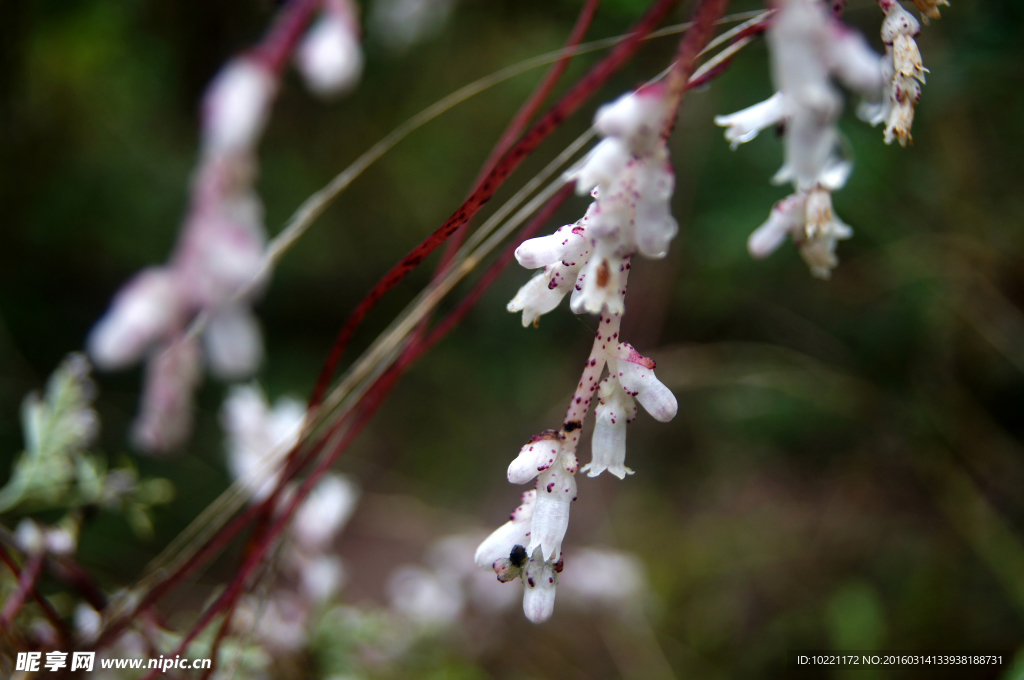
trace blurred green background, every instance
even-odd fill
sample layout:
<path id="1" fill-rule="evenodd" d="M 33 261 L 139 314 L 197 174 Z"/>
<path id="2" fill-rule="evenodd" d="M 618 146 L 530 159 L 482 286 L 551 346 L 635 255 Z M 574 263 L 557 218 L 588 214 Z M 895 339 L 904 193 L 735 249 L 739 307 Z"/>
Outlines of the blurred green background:
<path id="1" fill-rule="evenodd" d="M 794 673 L 784 667 L 787 649 L 994 650 L 1013 656 L 1024 637 L 1024 202 L 1023 5 L 1015 0 L 955 0 L 919 37 L 928 76 L 909 148 L 889 147 L 848 109 L 841 123 L 858 163 L 848 186 L 834 196 L 836 212 L 856 233 L 838 247 L 841 264 L 830 283 L 814 280 L 790 244 L 762 263 L 749 259 L 744 242 L 786 190 L 767 181 L 781 163 L 781 143 L 768 133 L 732 153 L 711 118 L 759 102 L 772 92 L 763 41 L 748 47 L 710 88 L 688 95 L 671 147 L 678 180 L 673 209 L 682 229 L 667 260 L 635 263 L 622 336 L 659 362 L 658 376 L 680 397 L 680 416 L 665 426 L 642 414 L 629 430 L 629 479 L 582 479 L 566 543 L 608 545 L 641 556 L 653 589 L 643 625 L 557 607 L 552 621 L 535 628 L 514 611 L 484 653 L 473 652 L 459 629 L 406 660 L 394 678 L 1024 677 L 1004 668 L 1000 673 L 923 670 Z M 22 446 L 18 405 L 83 338 L 121 283 L 142 267 L 164 261 L 174 243 L 196 154 L 198 97 L 226 58 L 257 39 L 275 11 L 267 0 L 0 2 L 0 480 Z M 519 491 L 503 481 L 508 462 L 528 436 L 558 423 L 589 348 L 594 320 L 559 309 L 528 330 L 503 307 L 530 274 L 513 265 L 458 329 L 415 367 L 339 465 L 363 486 L 368 507 L 385 498 L 417 499 L 423 529 L 385 535 L 359 510 L 340 549 L 353 574 L 346 598 L 355 603 L 383 602 L 378 573 L 396 561 L 417 561 L 432 538 L 468 526 L 497 526 L 516 503 Z M 259 307 L 269 356 L 258 378 L 271 396 L 308 394 L 338 325 L 384 271 L 456 208 L 511 115 L 542 75 L 539 69 L 476 97 L 417 132 L 359 179 L 286 257 Z M 438 36 L 398 56 L 368 41 L 366 71 L 356 93 L 335 102 L 318 101 L 289 73 L 260 152 L 268 230 L 274 234 L 300 202 L 401 121 L 471 80 L 562 44 L 579 10 L 579 2 L 464 0 Z M 217 412 L 226 387 L 209 379 L 199 393 L 196 435 L 178 457 L 136 460 L 143 472 L 173 479 L 178 499 L 156 512 L 156 537 L 140 544 L 120 517 L 100 515 L 86 530 L 78 557 L 111 589 L 133 582 L 148 560 L 227 486 Z M 664 69 L 677 42 L 655 40 L 515 175 L 492 204 L 497 205 L 584 129 L 595 107 Z M 125 436 L 136 407 L 140 370 L 99 376 L 103 451 L 134 458 Z M 349 356 L 354 357 L 429 278 L 436 255 L 373 311 Z M 602 5 L 589 37 L 621 34 L 644 10 L 641 0 L 609 0 Z M 167 610 L 196 608 L 233 567 L 233 552 L 184 589 Z M 846 17 L 879 48 L 880 13 L 871 1 L 852 0 Z M 574 197 L 560 211 L 558 225 L 581 216 L 586 201 Z M 561 89 L 598 57 L 576 59 Z M 760 2 L 736 0 L 731 11 L 758 9 Z"/>

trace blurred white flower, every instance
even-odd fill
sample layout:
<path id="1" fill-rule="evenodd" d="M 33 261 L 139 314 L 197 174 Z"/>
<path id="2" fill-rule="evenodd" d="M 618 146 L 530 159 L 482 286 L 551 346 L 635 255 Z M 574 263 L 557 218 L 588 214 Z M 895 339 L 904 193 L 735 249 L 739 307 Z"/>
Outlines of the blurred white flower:
<path id="1" fill-rule="evenodd" d="M 333 96 L 347 91 L 354 87 L 363 72 L 363 57 L 359 42 L 359 29 L 356 19 L 357 11 L 348 0 L 333 0 L 325 4 L 323 15 L 303 38 L 296 52 L 296 63 L 311 90 L 322 96 Z"/>
<path id="2" fill-rule="evenodd" d="M 440 577 L 435 571 L 425 569 L 416 565 L 405 565 L 395 570 L 389 580 L 387 588 L 391 607 L 419 626 L 427 628 L 436 627 L 446 627 L 452 625 L 461 615 L 464 604 L 464 597 L 456 581 Z"/>
<path id="3" fill-rule="evenodd" d="M 374 38 L 393 51 L 401 52 L 415 44 L 431 38 L 441 30 L 455 6 L 457 0 L 374 0 L 370 8 L 369 26 Z"/>
<path id="4" fill-rule="evenodd" d="M 245 151 L 254 148 L 263 132 L 269 117 L 270 107 L 277 92 L 277 77 L 261 63 L 248 57 L 239 57 L 228 63 L 216 76 L 208 88 L 203 101 L 203 142 L 205 151 L 215 153 Z"/>
<path id="5" fill-rule="evenodd" d="M 357 487 L 346 477 L 336 474 L 324 476 L 297 510 L 294 521 L 294 535 L 298 544 L 307 551 L 323 550 L 335 539 L 347 522 L 355 507 L 359 495 Z"/>
<path id="6" fill-rule="evenodd" d="M 251 502 L 260 502 L 269 495 L 276 483 L 280 463 L 297 442 L 305 419 L 305 405 L 296 399 L 280 398 L 271 409 L 261 389 L 254 384 L 232 387 L 221 408 L 221 423 L 226 435 L 227 463 L 232 476 L 252 492 Z"/>

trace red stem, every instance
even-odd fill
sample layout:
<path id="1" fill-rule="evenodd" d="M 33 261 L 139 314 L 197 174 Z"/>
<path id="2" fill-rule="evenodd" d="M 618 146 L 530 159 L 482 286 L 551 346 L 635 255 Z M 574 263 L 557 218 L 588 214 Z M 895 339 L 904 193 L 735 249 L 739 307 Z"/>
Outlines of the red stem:
<path id="1" fill-rule="evenodd" d="M 675 124 L 677 113 L 690 79 L 696 68 L 698 55 L 710 41 L 716 21 L 723 15 L 730 0 L 700 0 L 691 18 L 692 23 L 680 42 L 677 59 L 667 81 L 666 106 L 667 114 L 663 136 L 666 140 L 669 137 Z"/>
<path id="2" fill-rule="evenodd" d="M 41 608 L 45 616 L 58 632 L 62 640 L 71 641 L 71 634 L 64 623 L 60 616 L 49 601 L 37 592 L 33 584 L 31 594 L 34 600 Z M 6 564 L 20 584 L 23 573 L 6 548 L 0 545 L 0 560 Z M 5 613 L 0 629 L 7 630 L 7 618 Z"/>
<path id="3" fill-rule="evenodd" d="M 281 11 L 262 41 L 251 50 L 252 57 L 262 62 L 275 73 L 280 75 L 310 23 L 314 15 L 321 7 L 323 0 L 290 0 Z"/>
<path id="4" fill-rule="evenodd" d="M 0 614 L 0 630 L 6 630 L 12 623 L 22 608 L 26 595 L 35 592 L 35 583 L 40 573 L 43 561 L 43 552 L 37 552 L 29 554 L 21 573 L 17 575 L 18 585 L 17 589 L 6 601 Z M 17 574 L 16 566 L 9 565 L 12 569 Z"/>
<path id="5" fill-rule="evenodd" d="M 520 108 L 485 162 L 474 183 L 474 190 L 493 169 L 523 131 L 529 121 L 536 113 L 566 70 L 573 57 L 572 50 L 579 45 L 588 30 L 601 0 L 588 0 L 577 19 L 576 23 L 564 47 L 565 55 L 555 62 L 524 104 Z M 447 245 L 438 268 L 439 274 L 446 269 L 462 241 L 469 224 L 462 226 L 452 237 Z"/>
<path id="6" fill-rule="evenodd" d="M 448 220 L 415 248 L 390 270 L 355 308 L 339 332 L 321 373 L 309 402 L 310 410 L 315 409 L 321 402 L 342 355 L 356 329 L 382 296 L 400 282 L 440 245 L 477 213 L 521 162 L 570 115 L 576 111 L 615 72 L 639 49 L 642 38 L 652 31 L 678 0 L 657 0 L 627 39 L 618 45 L 566 93 L 501 160 L 487 175 L 472 194 Z"/>

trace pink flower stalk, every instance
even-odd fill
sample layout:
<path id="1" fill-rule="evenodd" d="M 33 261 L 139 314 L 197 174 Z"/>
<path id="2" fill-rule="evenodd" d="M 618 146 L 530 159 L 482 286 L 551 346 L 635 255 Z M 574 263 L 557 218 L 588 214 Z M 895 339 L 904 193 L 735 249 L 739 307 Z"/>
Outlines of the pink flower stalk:
<path id="1" fill-rule="evenodd" d="M 255 190 L 258 167 L 256 149 L 265 129 L 280 84 L 279 58 L 266 52 L 269 48 L 234 58 L 211 81 L 202 101 L 200 161 L 193 181 L 191 202 L 176 249 L 167 265 L 146 269 L 119 292 L 109 310 L 93 329 L 88 340 L 89 353 L 100 369 L 123 369 L 146 357 L 149 368 L 140 414 L 134 428 L 136 446 L 147 452 L 167 451 L 183 444 L 191 430 L 191 392 L 199 385 L 204 367 L 221 380 L 247 379 L 257 370 L 263 359 L 262 332 L 250 306 L 266 282 L 265 250 L 267 243 L 262 204 Z M 311 88 L 322 94 L 333 94 L 352 87 L 362 70 L 356 9 L 350 0 L 326 0 L 321 21 L 304 35 L 296 59 Z M 187 328 L 200 315 L 203 319 L 201 349 Z M 295 45 L 287 40 L 273 49 L 290 51 Z"/>

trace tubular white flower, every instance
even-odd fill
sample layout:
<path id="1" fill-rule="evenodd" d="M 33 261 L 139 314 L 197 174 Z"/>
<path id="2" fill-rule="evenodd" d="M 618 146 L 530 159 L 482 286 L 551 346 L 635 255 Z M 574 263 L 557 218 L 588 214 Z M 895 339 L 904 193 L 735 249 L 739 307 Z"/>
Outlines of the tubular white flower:
<path id="1" fill-rule="evenodd" d="M 554 465 L 561 454 L 563 438 L 559 433 L 553 430 L 548 430 L 540 434 L 534 436 L 527 444 L 522 447 L 518 456 L 510 463 L 507 474 L 508 482 L 515 484 L 523 484 L 528 482 L 540 473 Z"/>
<path id="2" fill-rule="evenodd" d="M 528 542 L 536 497 L 536 490 L 530 490 L 522 494 L 521 498 L 522 502 L 511 514 L 509 520 L 493 532 L 480 544 L 475 553 L 474 559 L 477 565 L 483 568 L 492 568 L 497 560 L 509 557 L 514 547 L 518 545 L 525 547 Z"/>
<path id="3" fill-rule="evenodd" d="M 180 285 L 170 269 L 154 267 L 144 270 L 135 276 L 116 296 L 110 308 L 91 331 L 87 343 L 90 358 L 101 369 L 112 370 L 126 367 L 137 362 L 152 345 L 175 331 L 183 323 L 184 307 Z"/>
<path id="4" fill-rule="evenodd" d="M 624 465 L 626 450 L 626 425 L 636 417 L 637 409 L 634 399 L 624 390 L 618 381 L 610 377 L 603 380 L 598 390 L 599 403 L 595 410 L 595 426 L 592 441 L 592 462 L 582 468 L 592 478 L 607 470 L 621 480 L 628 474 L 633 474 L 632 470 Z"/>
<path id="5" fill-rule="evenodd" d="M 523 577 L 524 587 L 523 607 L 525 615 L 532 623 L 541 623 L 549 619 L 553 611 L 560 566 L 547 560 L 539 559 L 536 552 L 528 562 L 525 568 Z"/>
<path id="6" fill-rule="evenodd" d="M 602 136 L 616 138 L 625 142 L 633 155 L 640 156 L 650 153 L 659 142 L 666 113 L 665 108 L 665 93 L 663 84 L 656 84 L 637 91 L 628 93 L 611 103 L 599 107 L 594 119 L 594 127 Z"/>
<path id="7" fill-rule="evenodd" d="M 870 122 L 874 124 L 885 121 L 884 139 L 887 145 L 897 140 L 904 148 L 912 139 L 911 131 L 914 115 L 914 110 L 921 97 L 920 83 L 924 83 L 927 70 L 923 66 L 920 52 L 914 38 L 920 31 L 920 23 L 895 0 L 881 0 L 880 4 L 886 15 L 881 31 L 882 40 L 887 46 L 885 71 L 889 86 L 888 104 L 880 110 L 874 110 Z"/>
<path id="8" fill-rule="evenodd" d="M 276 483 L 280 463 L 298 440 L 306 413 L 305 404 L 295 399 L 279 398 L 271 410 L 261 389 L 255 385 L 233 386 L 221 408 L 221 423 L 226 435 L 227 465 L 231 475 L 253 493 L 251 502 L 260 502 L 270 494 Z"/>
<path id="9" fill-rule="evenodd" d="M 313 26 L 303 38 L 296 51 L 296 63 L 310 89 L 319 95 L 329 97 L 351 90 L 357 83 L 363 71 L 363 58 L 358 39 L 358 29 L 349 16 L 336 12 L 327 11 L 317 24 Z"/>
<path id="10" fill-rule="evenodd" d="M 346 524 L 354 509 L 358 498 L 358 490 L 352 482 L 342 475 L 333 474 L 324 476 L 297 510 L 294 521 L 294 529 L 297 542 L 309 551 L 321 550 L 331 542 Z"/>
<path id="11" fill-rule="evenodd" d="M 615 350 L 615 357 L 609 360 L 610 369 L 624 390 L 630 395 L 635 397 L 645 409 L 656 419 L 662 422 L 667 422 L 674 418 L 678 410 L 678 402 L 670 390 L 655 377 L 654 370 L 656 366 L 652 359 L 642 356 L 628 343 L 620 343 Z"/>
<path id="12" fill-rule="evenodd" d="M 537 495 L 531 525 L 530 542 L 527 548 L 527 553 L 532 554 L 539 548 L 544 559 L 558 559 L 561 553 L 561 544 L 568 526 L 571 501 L 576 500 L 577 492 L 575 473 L 580 469 L 575 454 L 569 451 L 563 451 L 555 463 L 538 475 L 536 487 Z"/>
<path id="13" fill-rule="evenodd" d="M 799 243 L 801 254 L 811 269 L 813 275 L 827 280 L 831 275 L 831 271 L 838 263 L 835 251 L 837 241 L 852 236 L 852 229 L 835 216 L 832 208 L 831 193 L 823 188 L 817 188 L 808 194 L 806 205 L 806 219 L 805 236 Z"/>
<path id="14" fill-rule="evenodd" d="M 526 240 L 515 250 L 515 256 L 519 264 L 527 269 L 535 269 L 555 264 L 586 250 L 588 246 L 581 223 L 562 226 L 550 235 Z"/>
<path id="15" fill-rule="evenodd" d="M 622 290 L 623 275 L 630 265 L 628 257 L 616 256 L 614 252 L 606 253 L 610 248 L 603 241 L 599 241 L 597 246 L 598 250 L 588 261 L 578 276 L 575 287 L 570 306 L 576 314 L 585 311 L 597 314 L 606 309 L 609 314 L 624 313 Z"/>
<path id="16" fill-rule="evenodd" d="M 773 96 L 763 102 L 729 115 L 716 116 L 714 120 L 715 124 L 721 127 L 726 127 L 725 137 L 730 143 L 731 148 L 735 150 L 741 144 L 751 141 L 763 130 L 777 125 L 783 122 L 786 114 L 785 99 L 781 92 L 776 92 Z"/>
<path id="17" fill-rule="evenodd" d="M 579 165 L 568 172 L 565 179 L 576 179 L 576 192 L 581 195 L 589 194 L 594 187 L 601 187 L 607 190 L 617 179 L 632 157 L 629 148 L 622 140 L 610 136 L 598 143 L 588 154 Z"/>
<path id="18" fill-rule="evenodd" d="M 277 90 L 277 79 L 272 72 L 256 60 L 243 57 L 229 62 L 216 76 L 208 89 L 203 101 L 203 139 L 206 152 L 230 152 L 254 148 L 266 125 L 269 115 L 270 107 Z"/>
<path id="19" fill-rule="evenodd" d="M 806 219 L 806 194 L 800 194 L 792 195 L 776 203 L 768 220 L 748 237 L 748 250 L 755 259 L 762 259 L 773 253 L 789 235 L 795 233 L 804 226 Z"/>

